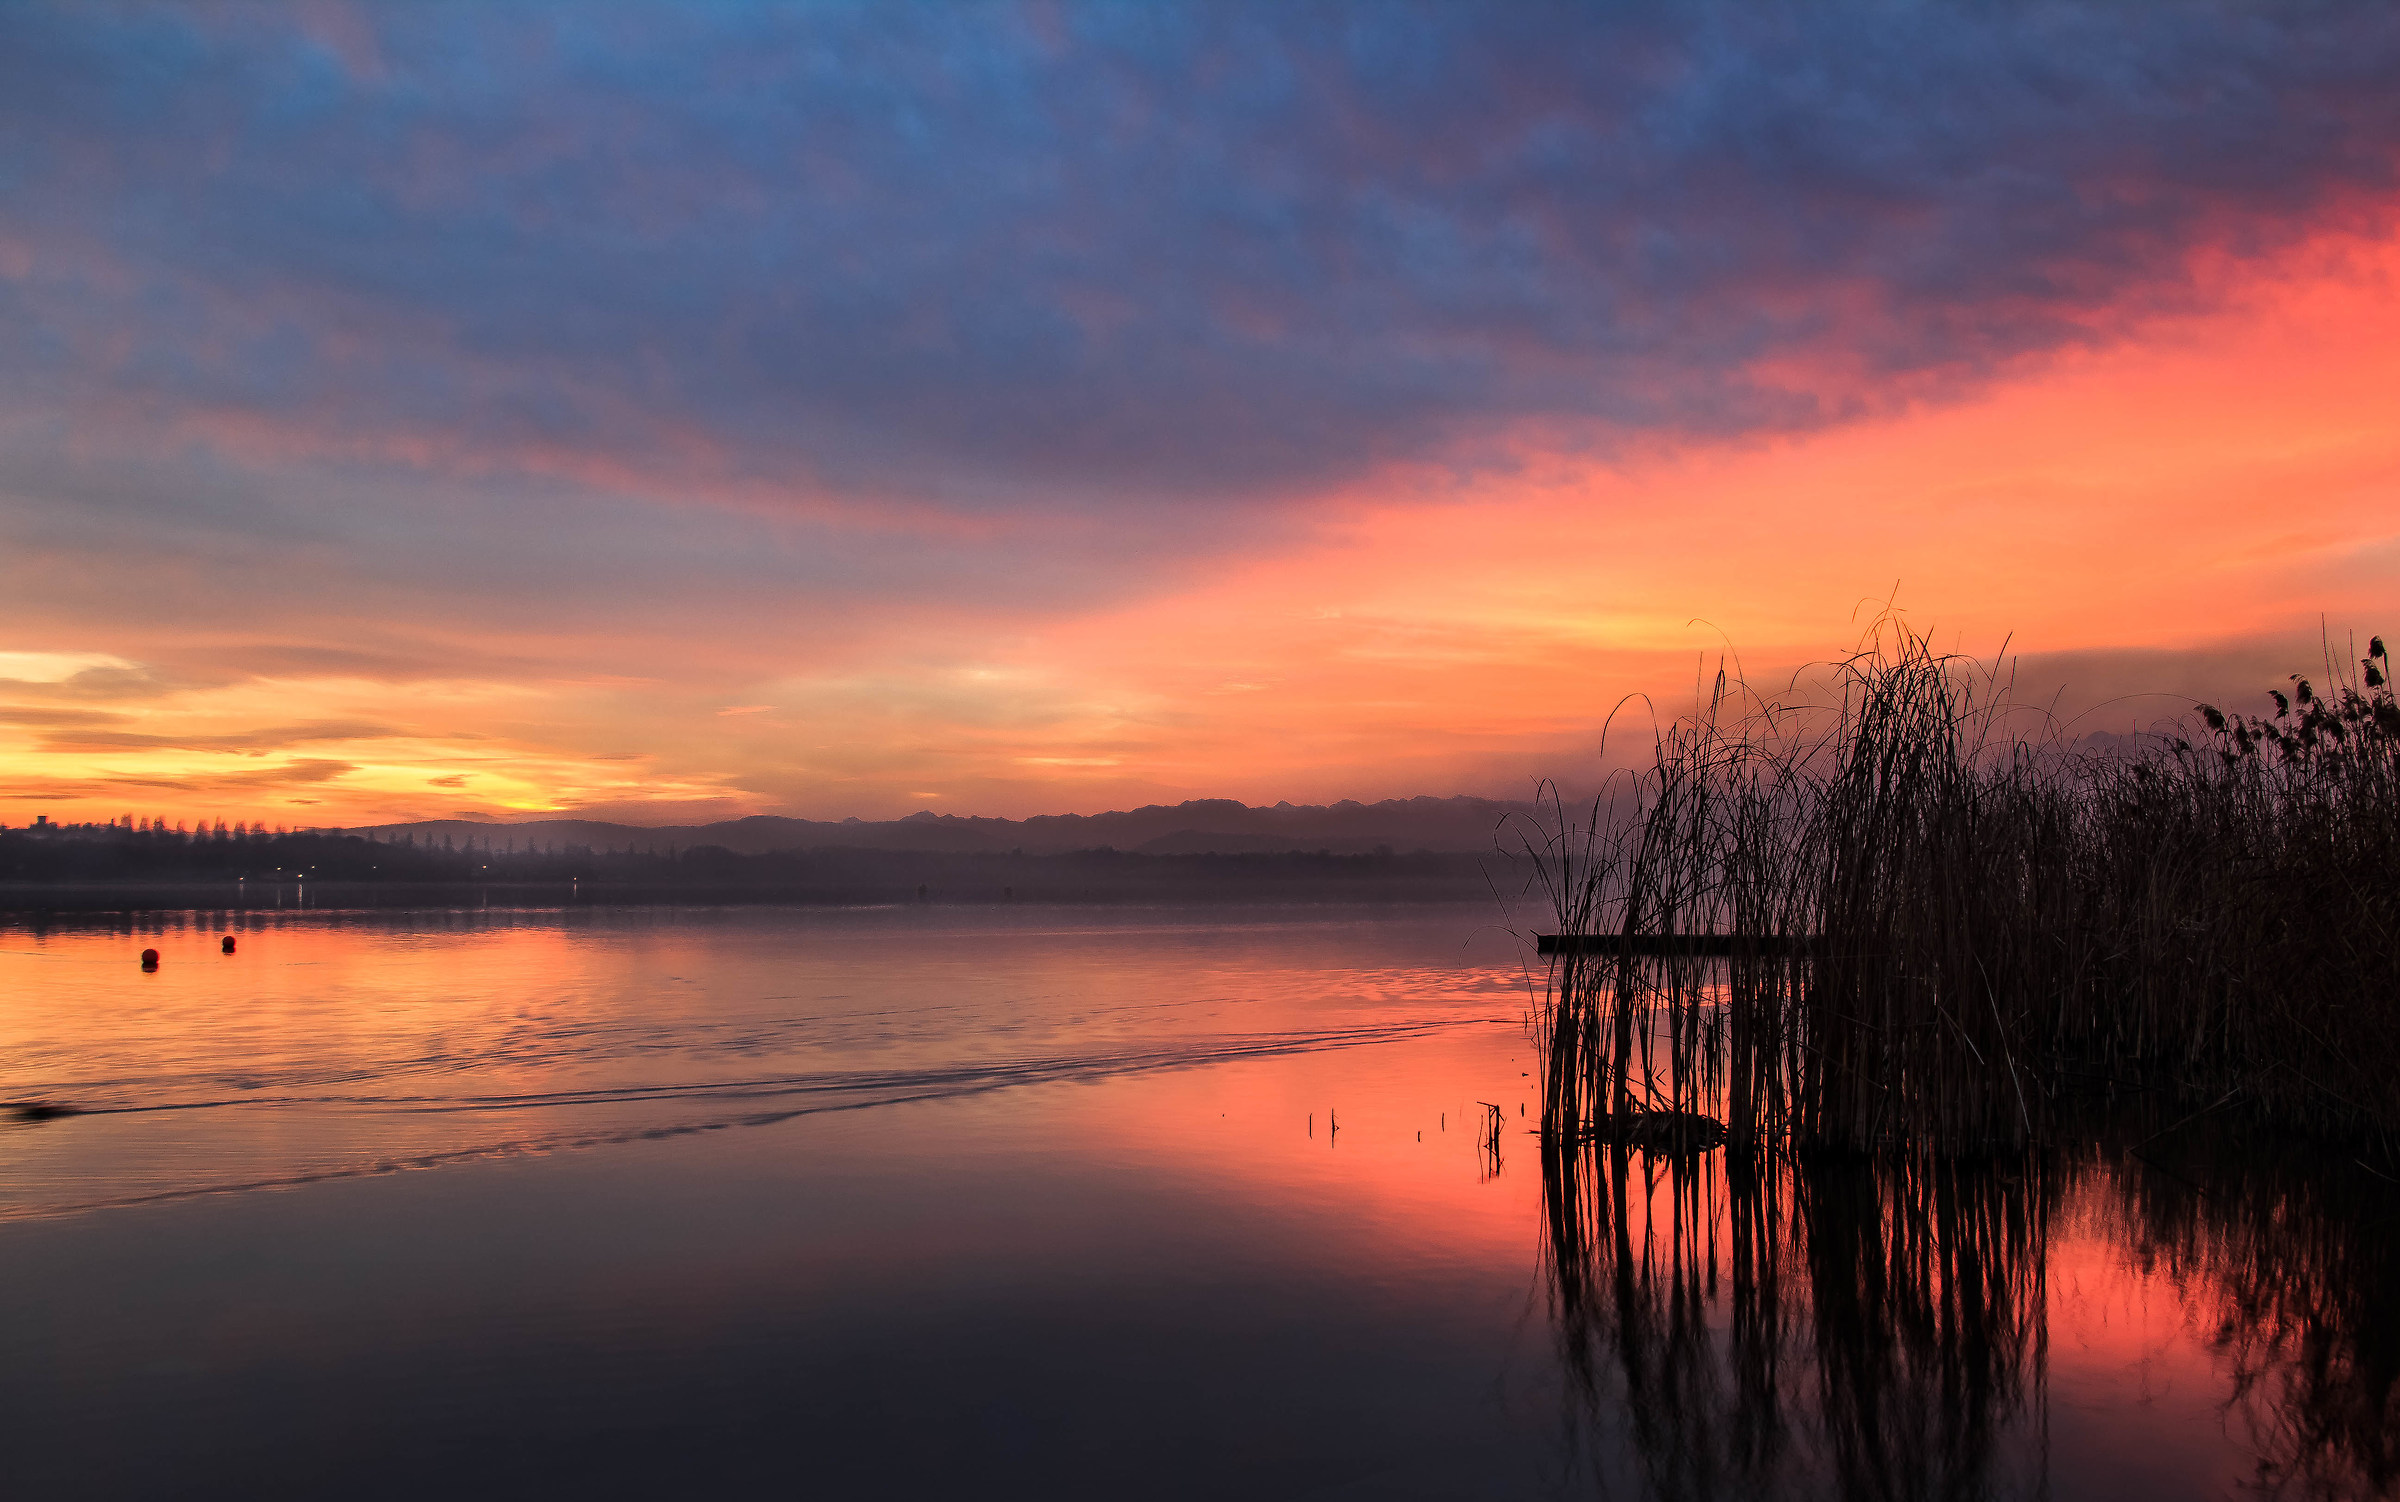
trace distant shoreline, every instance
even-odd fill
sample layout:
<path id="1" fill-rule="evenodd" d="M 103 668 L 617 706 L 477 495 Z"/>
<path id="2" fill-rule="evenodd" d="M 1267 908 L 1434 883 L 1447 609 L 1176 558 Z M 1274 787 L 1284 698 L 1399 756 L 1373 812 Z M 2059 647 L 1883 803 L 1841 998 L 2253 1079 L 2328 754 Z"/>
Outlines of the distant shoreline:
<path id="1" fill-rule="evenodd" d="M 1434 904 L 1491 898 L 1494 861 L 1446 855 L 1367 860 L 1350 857 L 1153 857 L 1116 854 L 1103 861 L 1079 862 L 1070 857 L 1029 858 L 965 872 L 948 860 L 925 861 L 915 882 L 834 870 L 815 880 L 503 880 L 481 881 L 126 878 L 122 879 L 0 882 L 0 915 L 158 912 L 260 912 L 489 908 L 522 910 L 619 907 L 1116 906 L 1197 902 L 1241 904 Z"/>

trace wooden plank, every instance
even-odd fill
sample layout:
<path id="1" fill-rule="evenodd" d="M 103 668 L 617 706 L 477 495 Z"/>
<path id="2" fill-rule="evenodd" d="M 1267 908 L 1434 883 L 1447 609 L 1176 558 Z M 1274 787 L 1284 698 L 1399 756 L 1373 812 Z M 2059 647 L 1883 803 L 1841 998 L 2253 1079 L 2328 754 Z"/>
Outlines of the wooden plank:
<path id="1" fill-rule="evenodd" d="M 1537 952 L 1544 955 L 1574 955 L 1658 957 L 1676 956 L 1723 957 L 1737 953 L 1781 956 L 1804 952 L 1815 947 L 1817 941 L 1811 936 L 1713 934 L 1608 934 L 1537 935 Z"/>

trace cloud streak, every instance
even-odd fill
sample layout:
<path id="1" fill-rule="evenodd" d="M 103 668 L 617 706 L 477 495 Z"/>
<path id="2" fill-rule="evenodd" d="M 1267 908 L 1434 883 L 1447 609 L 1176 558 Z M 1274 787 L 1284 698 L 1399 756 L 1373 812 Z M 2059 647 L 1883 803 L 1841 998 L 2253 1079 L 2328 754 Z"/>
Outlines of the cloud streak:
<path id="1" fill-rule="evenodd" d="M 109 752 L 127 750 L 167 750 L 264 753 L 312 744 L 394 738 L 403 733 L 391 727 L 360 720 L 276 726 L 219 734 L 166 734 L 76 727 L 58 730 L 41 738 L 37 748 L 49 752 Z M 0 708 L 0 723 L 26 723 L 16 713 Z"/>
<path id="2" fill-rule="evenodd" d="M 46 391 L 167 421 L 233 415 L 329 452 L 442 468 L 586 466 L 1001 510 L 1039 496 L 1212 502 L 1305 490 L 1527 423 L 1563 425 L 1592 440 L 1790 430 L 1977 378 L 2019 356 L 2107 337 L 2128 308 L 2176 301 L 2196 251 L 2256 252 L 2391 190 L 2400 143 L 2400 18 L 2384 6 L 2043 6 L 1968 9 L 1853 3 L 1795 14 L 1742 5 L 363 7 L 331 29 L 280 10 L 17 5 L 0 23 L 0 141 L 12 163 L 0 381 L 20 405 Z"/>

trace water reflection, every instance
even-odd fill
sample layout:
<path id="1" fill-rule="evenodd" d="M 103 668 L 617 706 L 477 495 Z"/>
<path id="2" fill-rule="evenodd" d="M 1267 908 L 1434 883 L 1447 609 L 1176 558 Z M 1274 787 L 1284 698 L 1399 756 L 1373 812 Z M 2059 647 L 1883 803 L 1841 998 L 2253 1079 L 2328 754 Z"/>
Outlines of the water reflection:
<path id="1" fill-rule="evenodd" d="M 2135 1156 L 2093 1210 L 2145 1271 L 2162 1271 L 2189 1292 L 2195 1321 L 2228 1369 L 2233 1387 L 2227 1413 L 2258 1457 L 2254 1483 L 2268 1494 L 2303 1497 L 2391 1496 L 2400 1491 L 2400 1184 L 2317 1144 L 2249 1142 L 2230 1132 Z"/>
<path id="2" fill-rule="evenodd" d="M 249 916 L 230 955 L 208 914 L 38 925 L 0 918 L 0 1108 L 44 1102 L 76 1113 L 73 1131 L 10 1131 L 0 1142 L 0 1221 L 695 1134 L 822 1113 L 1261 1062 L 1352 1056 L 1380 1093 L 1393 1044 L 1475 1035 L 1454 1045 L 1504 1065 L 1517 1046 L 1518 977 L 1505 936 L 1468 955 L 1456 937 L 1481 911 L 1442 931 L 1365 913 L 1248 914 L 1236 925 L 1209 913 L 1079 912 L 1024 907 L 1002 912 L 587 911 Z M 1340 1101 L 1345 1147 L 1382 1128 L 1362 1090 Z M 1434 1100 L 1411 1131 L 1460 1103 L 1461 1089 Z M 158 971 L 135 968 L 143 947 L 162 952 Z"/>
<path id="3" fill-rule="evenodd" d="M 2049 1261 L 2054 1244 L 2097 1232 L 2143 1278 L 2164 1272 L 2233 1381 L 2225 1416 L 2257 1459 L 2253 1475 L 2227 1478 L 2274 1496 L 2373 1497 L 2393 1492 L 2400 1369 L 2400 1262 L 2389 1185 L 2325 1156 L 2186 1146 L 2173 1158 L 2094 1149 L 1999 1160 L 1868 1161 L 1645 1153 L 1607 1144 L 1547 1144 L 1542 1159 L 1547 1282 L 1570 1406 L 1568 1432 L 1578 1478 L 1598 1494 L 1660 1497 L 2006 1498 L 2086 1493 L 2092 1479 L 2054 1472 L 2049 1437 Z"/>
<path id="4" fill-rule="evenodd" d="M 1462 948 L 1481 914 L 1074 914 L 972 911 L 333 915 L 261 919 L 227 957 L 213 922 L 0 932 L 0 1100 L 67 1100 L 88 1114 L 0 1127 L 0 1379 L 16 1491 L 73 1495 L 449 1494 L 465 1474 L 493 1494 L 676 1495 L 762 1491 L 803 1455 L 811 1481 L 884 1495 L 1055 1495 L 1063 1473 L 1086 1491 L 1161 1496 L 1675 1497 L 2368 1496 L 2395 1491 L 2395 1186 L 2323 1150 L 2276 1156 L 2216 1114 L 2164 1135 L 2021 1162 L 1868 1166 L 1542 1147 L 1514 948 Z M 1523 1304 L 1537 1248 L 1556 1319 Z"/>

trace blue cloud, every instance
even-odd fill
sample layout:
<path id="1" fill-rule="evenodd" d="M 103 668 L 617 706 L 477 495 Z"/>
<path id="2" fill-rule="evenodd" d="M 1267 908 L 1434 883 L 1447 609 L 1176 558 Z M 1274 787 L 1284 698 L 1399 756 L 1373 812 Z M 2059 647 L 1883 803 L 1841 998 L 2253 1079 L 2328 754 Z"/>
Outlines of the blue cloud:
<path id="1" fill-rule="evenodd" d="M 2012 357 L 2106 335 L 2110 310 L 2175 300 L 2195 247 L 2264 251 L 2388 193 L 2400 155 L 2400 11 L 2379 5 L 1244 5 L 533 5 L 210 10 L 25 3 L 0 13 L 0 414 L 245 415 L 338 445 L 413 440 L 483 468 L 563 452 L 657 476 L 699 472 L 983 508 L 1052 499 L 1171 502 L 1283 495 L 1530 421 L 1588 436 L 1718 435 L 1825 423 L 1891 393 L 1959 389 Z M 1761 381 L 1760 362 L 1827 355 L 1862 378 L 1798 391 Z"/>

